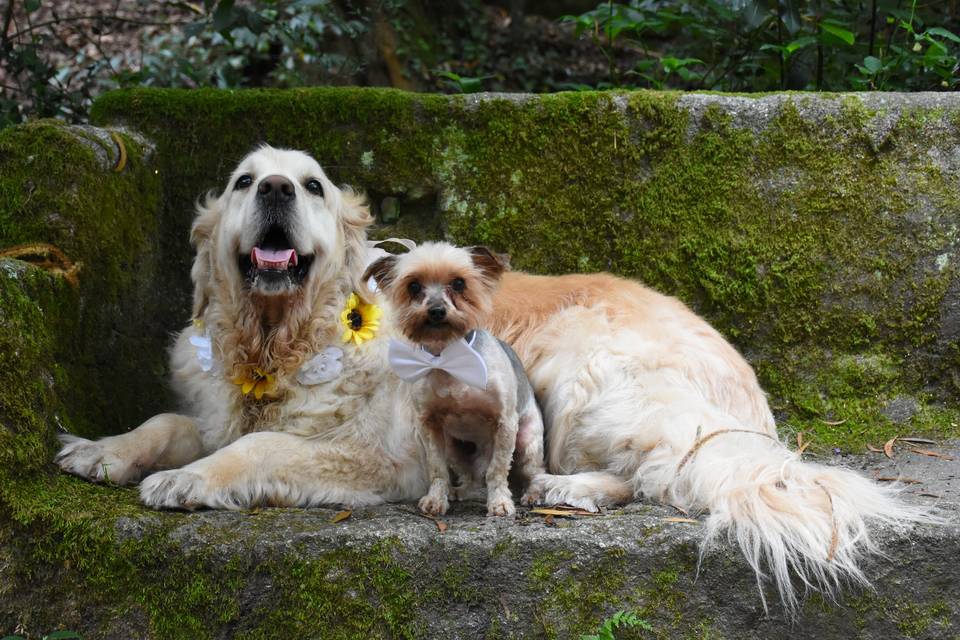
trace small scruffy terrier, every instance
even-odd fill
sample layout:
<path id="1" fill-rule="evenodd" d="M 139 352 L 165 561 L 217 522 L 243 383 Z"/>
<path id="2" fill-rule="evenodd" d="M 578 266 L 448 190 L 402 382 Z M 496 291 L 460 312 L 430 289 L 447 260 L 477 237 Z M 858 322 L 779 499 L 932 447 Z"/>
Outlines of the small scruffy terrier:
<path id="1" fill-rule="evenodd" d="M 493 294 L 506 267 L 505 261 L 485 247 L 458 248 L 446 243 L 426 243 L 403 255 L 383 257 L 369 266 L 363 280 L 373 277 L 391 304 L 397 328 L 411 344 L 394 340 L 390 346 L 390 365 L 401 378 L 411 383 L 412 401 L 420 417 L 431 482 L 429 491 L 419 502 L 420 511 L 433 515 L 445 514 L 449 506 L 450 482 L 449 465 L 460 479 L 459 493 L 485 480 L 487 491 L 487 511 L 489 516 L 508 516 L 516 513 L 507 479 L 513 459 L 515 476 L 527 487 L 532 476 L 543 472 L 543 420 L 530 383 L 516 354 L 508 345 L 480 328 L 491 312 Z M 529 504 L 533 496 L 524 496 L 522 503 Z"/>

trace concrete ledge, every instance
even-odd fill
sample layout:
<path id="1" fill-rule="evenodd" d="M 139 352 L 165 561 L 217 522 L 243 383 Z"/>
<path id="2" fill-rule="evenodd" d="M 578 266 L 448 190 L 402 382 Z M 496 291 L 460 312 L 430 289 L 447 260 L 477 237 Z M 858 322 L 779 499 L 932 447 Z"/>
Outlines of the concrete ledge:
<path id="1" fill-rule="evenodd" d="M 960 584 L 955 575 L 960 550 L 960 446 L 937 449 L 957 457 L 952 462 L 900 451 L 892 462 L 878 454 L 869 457 L 837 456 L 836 462 L 859 469 L 868 476 L 910 478 L 905 490 L 908 500 L 937 507 L 949 525 L 877 530 L 876 536 L 886 554 L 865 567 L 877 590 L 845 589 L 835 604 L 808 598 L 798 621 L 787 620 L 771 593 L 769 615 L 765 615 L 752 573 L 735 550 L 725 545 L 711 551 L 696 574 L 698 524 L 669 520 L 682 515 L 669 508 L 636 503 L 604 515 L 554 519 L 553 527 L 524 508 L 515 522 L 485 518 L 481 503 L 460 503 L 444 518 L 445 532 L 409 504 L 358 509 L 346 521 L 332 522 L 337 510 L 265 510 L 254 512 L 152 513 L 136 507 L 112 521 L 107 546 L 36 561 L 42 552 L 15 538 L 4 545 L 35 557 L 28 578 L 0 557 L 4 586 L 0 591 L 0 631 L 19 623 L 35 634 L 61 625 L 92 638 L 235 638 L 319 637 L 366 638 L 572 638 L 595 629 L 605 617 L 620 609 L 632 610 L 652 624 L 655 631 L 632 637 L 683 638 L 954 638 L 960 630 Z M 92 488 L 70 478 L 68 483 L 98 492 L 102 499 L 126 510 L 131 491 Z M 83 567 L 112 565 L 119 556 L 125 573 L 103 585 Z M 107 524 L 102 517 L 83 521 L 81 528 L 94 530 Z"/>

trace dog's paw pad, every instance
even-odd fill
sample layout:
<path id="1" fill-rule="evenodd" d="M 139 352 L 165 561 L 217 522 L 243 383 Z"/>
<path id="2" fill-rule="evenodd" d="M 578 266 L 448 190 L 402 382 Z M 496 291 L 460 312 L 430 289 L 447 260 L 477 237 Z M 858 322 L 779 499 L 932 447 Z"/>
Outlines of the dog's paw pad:
<path id="1" fill-rule="evenodd" d="M 428 515 L 444 515 L 447 511 L 449 507 L 449 500 L 445 497 L 428 494 L 419 500 L 418 507 L 421 512 Z"/>

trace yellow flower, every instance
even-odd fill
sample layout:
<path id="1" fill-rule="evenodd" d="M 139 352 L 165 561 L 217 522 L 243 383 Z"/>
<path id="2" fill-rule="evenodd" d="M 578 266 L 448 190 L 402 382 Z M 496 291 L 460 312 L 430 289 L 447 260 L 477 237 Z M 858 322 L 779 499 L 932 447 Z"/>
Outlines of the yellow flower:
<path id="1" fill-rule="evenodd" d="M 342 338 L 343 343 L 352 342 L 357 345 L 372 338 L 379 329 L 379 320 L 382 315 L 382 311 L 377 305 L 362 303 L 356 293 L 352 293 L 347 302 L 346 306 L 341 314 L 341 322 L 345 328 Z"/>
<path id="2" fill-rule="evenodd" d="M 268 396 L 276 390 L 276 375 L 265 372 L 259 368 L 254 368 L 248 374 L 235 377 L 232 382 L 240 386 L 243 395 L 247 395 L 252 391 L 256 400 L 260 400 L 266 395 Z"/>

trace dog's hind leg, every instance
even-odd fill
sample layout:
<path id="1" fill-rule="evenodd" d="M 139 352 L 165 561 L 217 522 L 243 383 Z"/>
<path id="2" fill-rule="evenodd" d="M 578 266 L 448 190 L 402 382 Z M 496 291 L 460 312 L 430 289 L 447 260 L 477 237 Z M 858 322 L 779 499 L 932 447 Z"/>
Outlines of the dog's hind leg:
<path id="1" fill-rule="evenodd" d="M 305 507 L 329 504 L 356 506 L 380 503 L 388 499 L 407 499 L 423 495 L 427 488 L 426 475 L 417 459 L 398 465 L 396 459 L 370 449 L 369 445 L 346 442 L 330 443 L 281 432 L 259 432 L 246 435 L 208 456 L 179 469 L 159 472 L 147 477 L 140 485 L 141 500 L 147 505 L 156 508 L 193 509 L 203 507 L 238 510 L 259 506 Z"/>
<path id="2" fill-rule="evenodd" d="M 194 421 L 186 416 L 175 414 L 158 414 L 130 432 L 93 441 L 67 434 L 60 435 L 60 441 L 64 445 L 55 458 L 55 463 L 66 472 L 97 482 L 103 482 L 121 485 L 136 482 L 153 471 L 179 467 L 195 460 L 203 453 L 202 442 Z"/>

